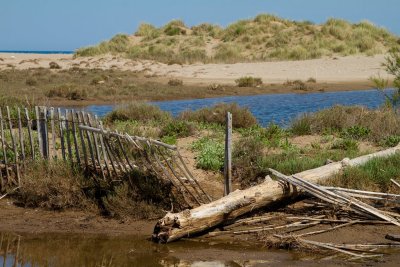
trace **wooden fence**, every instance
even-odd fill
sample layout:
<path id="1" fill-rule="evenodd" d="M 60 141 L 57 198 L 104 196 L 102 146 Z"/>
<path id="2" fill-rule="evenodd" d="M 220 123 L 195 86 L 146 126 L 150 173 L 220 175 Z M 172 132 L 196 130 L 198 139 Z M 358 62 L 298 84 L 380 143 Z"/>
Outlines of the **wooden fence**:
<path id="1" fill-rule="evenodd" d="M 44 107 L 24 108 L 6 108 L 0 108 L 0 170 L 1 190 L 5 191 L 12 186 L 19 186 L 24 175 L 26 175 L 24 171 L 28 165 L 37 160 L 61 160 L 69 163 L 74 167 L 82 168 L 88 174 L 109 183 L 119 180 L 121 176 L 137 172 L 150 172 L 160 179 L 169 180 L 190 207 L 210 202 L 211 198 L 207 195 L 198 182 L 193 176 L 185 163 L 176 146 L 169 145 L 156 140 L 122 133 L 108 129 L 104 129 L 102 122 L 97 117 L 83 111 L 65 110 Z"/>

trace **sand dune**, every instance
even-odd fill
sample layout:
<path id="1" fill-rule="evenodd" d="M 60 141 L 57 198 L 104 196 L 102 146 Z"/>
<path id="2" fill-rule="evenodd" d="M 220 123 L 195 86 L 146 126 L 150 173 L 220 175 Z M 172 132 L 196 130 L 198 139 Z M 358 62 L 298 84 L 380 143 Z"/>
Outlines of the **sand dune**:
<path id="1" fill-rule="evenodd" d="M 362 56 L 354 56 L 298 61 L 263 62 L 255 63 L 217 64 L 169 65 L 152 61 L 142 60 L 131 60 L 112 56 L 79 58 L 74 59 L 72 55 L 48 54 L 49 55 L 35 54 L 22 54 L 0 53 L 0 69 L 8 69 L 13 68 L 20 69 L 39 68 L 37 67 L 49 68 L 49 63 L 53 61 L 58 63 L 63 69 L 74 68 L 72 67 L 87 68 L 116 69 L 133 71 L 138 72 L 144 72 L 149 75 L 168 77 L 174 77 L 182 79 L 188 83 L 223 83 L 232 84 L 238 78 L 244 76 L 250 76 L 261 77 L 265 83 L 281 83 L 287 80 L 292 80 L 297 79 L 306 80 L 311 77 L 315 78 L 319 82 L 366 82 L 371 76 L 380 74 L 384 77 L 388 77 L 382 65 L 385 55 L 377 55 L 372 57 Z"/>

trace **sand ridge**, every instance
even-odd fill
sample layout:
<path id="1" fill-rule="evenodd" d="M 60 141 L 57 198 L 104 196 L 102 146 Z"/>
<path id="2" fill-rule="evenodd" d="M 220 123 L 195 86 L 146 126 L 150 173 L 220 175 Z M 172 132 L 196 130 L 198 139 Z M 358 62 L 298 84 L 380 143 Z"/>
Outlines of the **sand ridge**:
<path id="1" fill-rule="evenodd" d="M 93 57 L 86 57 L 74 58 L 73 55 L 65 54 L 32 54 L 0 53 L 0 70 L 15 68 L 15 69 L 44 68 L 49 68 L 49 63 L 53 61 L 60 65 L 62 69 L 79 68 L 87 68 L 114 69 L 138 72 L 142 72 L 150 76 L 167 77 L 179 78 L 190 84 L 209 84 L 213 83 L 230 84 L 234 84 L 235 79 L 245 76 L 261 77 L 265 84 L 278 83 L 282 83 L 288 80 L 306 80 L 311 77 L 316 79 L 319 82 L 342 82 L 346 83 L 350 82 L 368 82 L 371 76 L 380 74 L 384 78 L 393 78 L 387 75 L 382 64 L 385 60 L 385 55 L 367 56 L 360 55 L 356 56 L 325 58 L 309 60 L 293 61 L 255 62 L 228 64 L 202 64 L 180 65 L 176 64 L 170 65 L 148 60 L 132 60 L 120 57 L 110 55 Z"/>

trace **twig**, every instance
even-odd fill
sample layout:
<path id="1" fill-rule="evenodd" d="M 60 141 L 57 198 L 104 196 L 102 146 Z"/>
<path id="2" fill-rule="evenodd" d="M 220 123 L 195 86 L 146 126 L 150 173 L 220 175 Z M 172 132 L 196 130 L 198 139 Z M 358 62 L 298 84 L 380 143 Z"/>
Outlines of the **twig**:
<path id="1" fill-rule="evenodd" d="M 390 179 L 390 181 L 398 187 L 400 188 L 400 183 L 399 183 L 393 179 Z"/>

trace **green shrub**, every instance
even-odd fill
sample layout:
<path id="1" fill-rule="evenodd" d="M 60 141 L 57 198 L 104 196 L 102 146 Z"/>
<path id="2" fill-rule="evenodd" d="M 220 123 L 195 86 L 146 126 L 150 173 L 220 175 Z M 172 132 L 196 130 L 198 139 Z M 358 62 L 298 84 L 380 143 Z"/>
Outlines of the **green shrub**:
<path id="1" fill-rule="evenodd" d="M 235 84 L 236 83 L 238 87 L 256 87 L 262 85 L 262 80 L 261 78 L 257 78 L 249 76 L 244 76 L 246 77 L 242 77 L 235 80 Z"/>
<path id="2" fill-rule="evenodd" d="M 308 135 L 312 133 L 311 130 L 311 121 L 309 115 L 304 114 L 294 120 L 291 124 L 290 131 L 295 135 L 300 135 L 298 136 L 304 135 Z"/>
<path id="3" fill-rule="evenodd" d="M 380 144 L 387 147 L 393 147 L 397 146 L 400 142 L 400 136 L 398 135 L 393 135 L 389 136 L 382 140 Z"/>
<path id="4" fill-rule="evenodd" d="M 309 128 L 311 133 L 320 134 L 327 132 L 340 133 L 346 129 L 351 128 L 352 133 L 357 135 L 362 134 L 364 139 L 377 143 L 389 136 L 396 135 L 400 135 L 400 119 L 393 110 L 384 108 L 375 110 L 371 110 L 364 107 L 356 106 L 349 107 L 343 106 L 336 106 L 319 111 L 315 113 L 306 114 L 296 119 L 292 122 L 292 128 L 298 124 L 307 124 L 306 128 Z M 366 135 L 356 131 L 362 131 L 370 132 Z M 352 128 L 356 124 L 357 128 Z"/>
<path id="5" fill-rule="evenodd" d="M 347 138 L 359 140 L 365 139 L 371 132 L 371 130 L 365 127 L 356 125 L 345 129 L 341 132 L 341 136 L 344 138 Z"/>
<path id="6" fill-rule="evenodd" d="M 117 107 L 116 109 L 106 115 L 104 119 L 107 123 L 111 123 L 117 121 L 127 121 L 132 120 L 146 122 L 153 120 L 154 121 L 164 122 L 172 120 L 172 115 L 166 111 L 162 111 L 158 106 L 156 106 L 141 102 L 134 102 L 129 104 Z"/>
<path id="7" fill-rule="evenodd" d="M 263 152 L 264 146 L 260 139 L 256 137 L 248 136 L 240 139 L 234 143 L 232 157 L 233 174 L 235 179 L 239 180 L 242 186 L 248 186 L 255 182 L 257 182 L 265 177 L 266 173 L 265 169 L 262 169 L 260 165 L 260 160 L 263 158 L 264 154 Z"/>
<path id="8" fill-rule="evenodd" d="M 257 124 L 257 120 L 247 108 L 242 108 L 236 103 L 227 104 L 225 103 L 219 103 L 212 107 L 200 109 L 195 111 L 185 111 L 180 114 L 179 118 L 183 120 L 200 122 L 211 123 L 216 123 L 222 125 L 226 125 L 226 116 L 227 112 L 232 112 L 232 124 L 234 128 L 246 128 L 254 126 Z"/>
<path id="9" fill-rule="evenodd" d="M 343 174 L 340 174 L 328 180 L 327 184 L 342 187 L 361 190 L 365 190 L 387 192 L 389 191 L 391 183 L 390 179 L 396 178 L 400 177 L 400 168 L 398 168 L 400 161 L 400 153 L 396 153 L 395 155 L 384 158 L 376 158 L 372 159 L 362 166 L 354 167 L 349 167 L 344 170 Z"/>
<path id="10" fill-rule="evenodd" d="M 52 98 L 56 97 L 65 98 L 69 100 L 85 100 L 88 96 L 87 92 L 85 88 L 78 88 L 74 85 L 69 84 L 65 84 L 53 88 L 47 91 L 45 94 L 47 97 Z"/>
<path id="11" fill-rule="evenodd" d="M 224 162 L 224 146 L 222 143 L 215 140 L 207 137 L 203 137 L 192 144 L 192 149 L 199 152 L 196 159 L 197 167 L 206 170 L 219 171 L 223 168 Z"/>
<path id="12" fill-rule="evenodd" d="M 344 139 L 339 139 L 337 140 L 333 143 L 331 148 L 334 149 L 338 149 L 347 151 L 351 150 L 356 151 L 358 150 L 358 145 L 357 141 L 352 139 L 346 138 Z"/>
<path id="13" fill-rule="evenodd" d="M 194 134 L 195 130 L 195 128 L 194 124 L 186 121 L 180 120 L 174 120 L 170 122 L 169 122 L 164 126 L 163 127 L 161 131 L 161 136 L 168 136 L 183 137 L 187 137 Z"/>

